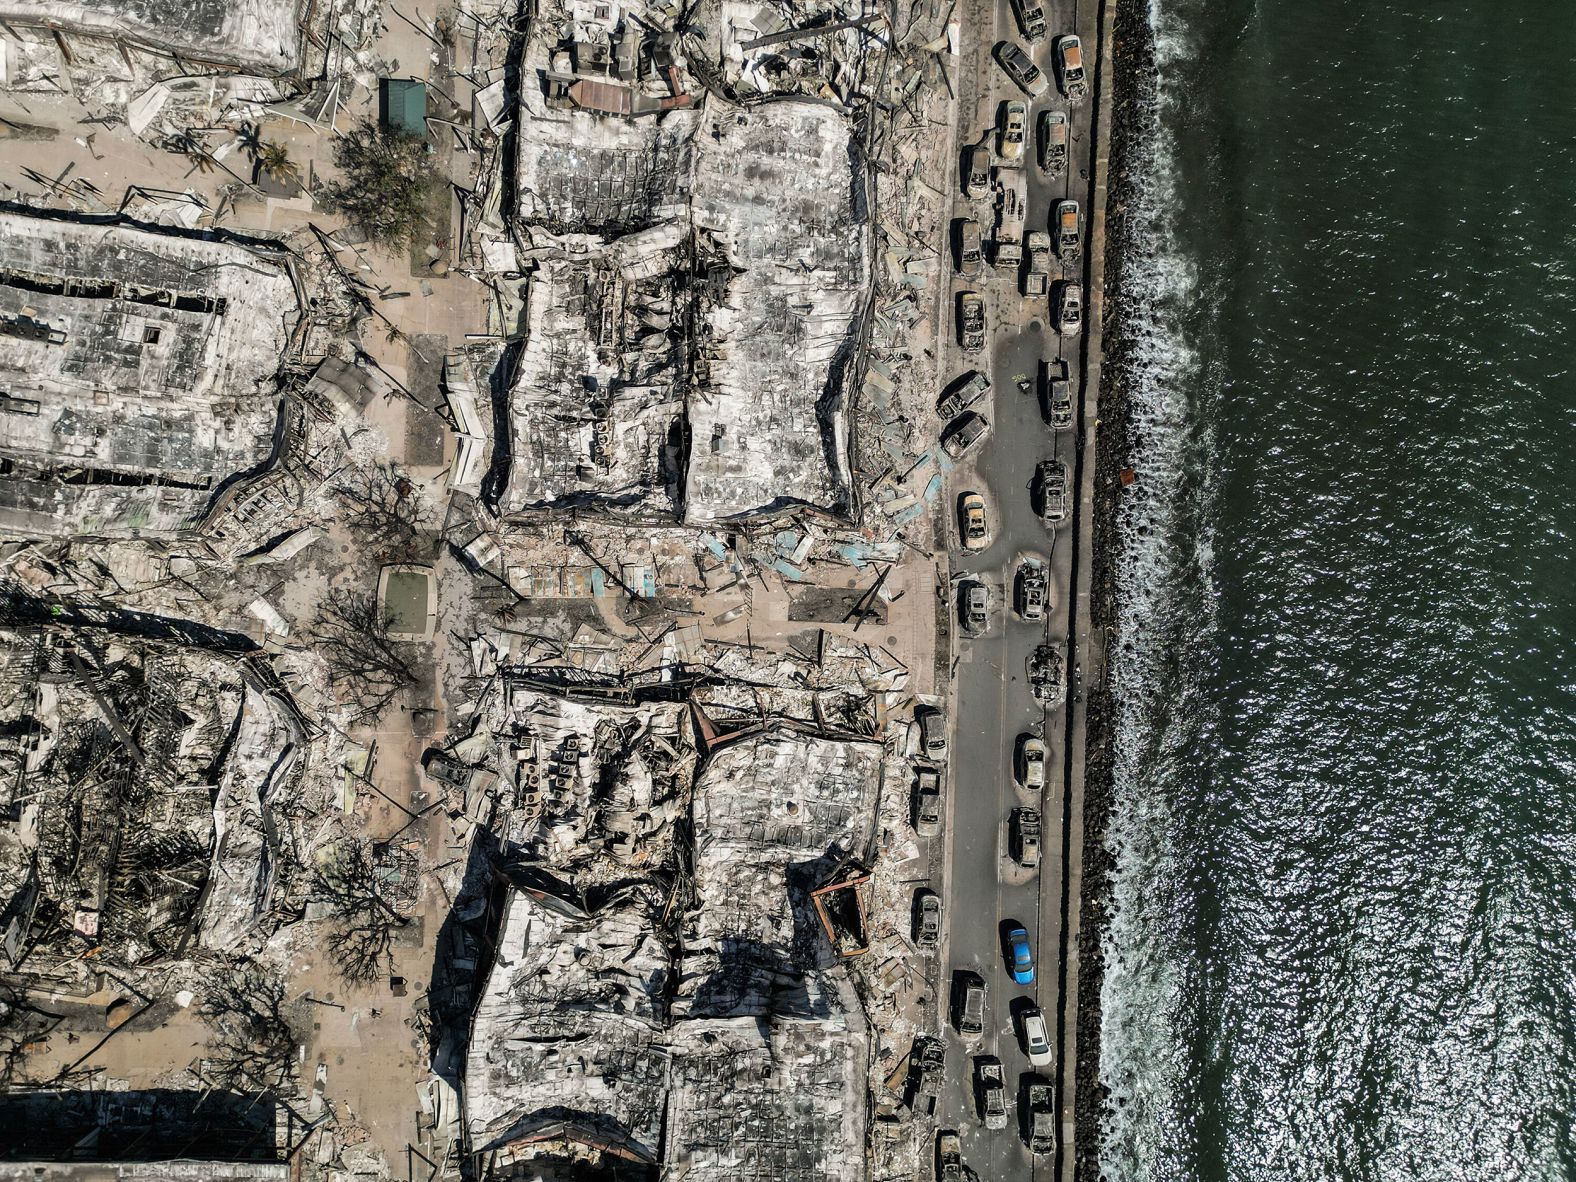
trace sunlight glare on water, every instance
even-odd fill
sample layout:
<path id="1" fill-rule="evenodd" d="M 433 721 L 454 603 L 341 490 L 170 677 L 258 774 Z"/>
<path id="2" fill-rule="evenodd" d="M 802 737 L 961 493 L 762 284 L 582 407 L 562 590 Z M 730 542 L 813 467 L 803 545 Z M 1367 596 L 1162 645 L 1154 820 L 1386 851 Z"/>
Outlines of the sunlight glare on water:
<path id="1" fill-rule="evenodd" d="M 1569 261 L 1576 257 L 1576 15 L 1540 3 L 1163 0 L 1154 13 L 1161 90 L 1136 165 L 1143 176 L 1124 306 L 1137 337 L 1137 484 L 1121 507 L 1120 643 L 1111 665 L 1119 699 L 1114 920 L 1108 937 L 1102 1069 L 1112 1092 L 1103 1168 L 1111 1180 L 1454 1180 L 1575 1178 L 1576 984 L 1576 610 L 1570 536 L 1576 524 L 1576 294 Z"/>

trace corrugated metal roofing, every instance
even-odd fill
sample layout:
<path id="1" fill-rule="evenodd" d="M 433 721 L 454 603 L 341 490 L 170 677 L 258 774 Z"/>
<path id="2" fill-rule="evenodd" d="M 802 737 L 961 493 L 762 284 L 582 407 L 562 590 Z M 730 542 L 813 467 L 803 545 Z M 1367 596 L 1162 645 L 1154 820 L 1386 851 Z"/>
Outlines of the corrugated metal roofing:
<path id="1" fill-rule="evenodd" d="M 411 79 L 382 79 L 380 89 L 380 120 L 384 125 L 410 134 L 422 136 L 426 135 L 426 86 L 423 81 Z"/>

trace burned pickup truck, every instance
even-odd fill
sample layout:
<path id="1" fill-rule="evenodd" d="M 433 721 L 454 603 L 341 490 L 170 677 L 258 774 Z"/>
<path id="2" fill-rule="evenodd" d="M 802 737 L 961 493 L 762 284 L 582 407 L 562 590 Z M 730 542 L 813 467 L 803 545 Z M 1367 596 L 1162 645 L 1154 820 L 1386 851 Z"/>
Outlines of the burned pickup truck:
<path id="1" fill-rule="evenodd" d="M 938 404 L 937 413 L 941 420 L 948 421 L 978 403 L 990 389 L 991 382 L 983 373 L 973 370 L 953 384 Z"/>
<path id="2" fill-rule="evenodd" d="M 922 1102 L 934 1103 L 942 1085 L 945 1063 L 945 1049 L 941 1039 L 929 1036 L 916 1036 L 911 1047 L 909 1069 L 909 1082 L 912 1098 L 911 1107 L 920 1108 Z"/>
<path id="3" fill-rule="evenodd" d="M 936 837 L 941 833 L 942 819 L 941 775 L 938 768 L 919 765 L 916 770 L 911 803 L 913 828 L 920 837 Z"/>
<path id="4" fill-rule="evenodd" d="M 1038 138 L 1038 166 L 1051 177 L 1059 176 L 1066 164 L 1068 144 L 1068 120 L 1065 111 L 1043 111 L 1039 117 Z"/>
<path id="5" fill-rule="evenodd" d="M 982 976 L 971 970 L 964 969 L 955 971 L 953 991 L 954 1025 L 963 1040 L 974 1040 L 982 1036 L 984 1031 L 984 1018 L 987 1001 L 987 988 Z"/>
<path id="6" fill-rule="evenodd" d="M 938 1133 L 936 1175 L 938 1182 L 977 1182 L 977 1174 L 963 1162 L 961 1150 L 961 1140 L 954 1130 L 944 1130 Z"/>
<path id="7" fill-rule="evenodd" d="M 1045 296 L 1049 289 L 1051 242 L 1050 235 L 1044 231 L 1030 231 L 1026 237 L 1028 263 L 1021 277 L 1021 291 L 1027 297 Z"/>
<path id="8" fill-rule="evenodd" d="M 1010 846 L 1013 858 L 1021 866 L 1028 869 L 1038 868 L 1040 862 L 1041 830 L 1041 816 L 1038 810 L 1031 807 L 1018 807 L 1013 810 L 1010 819 Z"/>
<path id="9" fill-rule="evenodd" d="M 942 435 L 941 445 L 946 455 L 953 460 L 960 459 L 971 451 L 986 437 L 990 429 L 989 421 L 977 412 L 970 411 L 949 425 Z"/>
<path id="10" fill-rule="evenodd" d="M 1002 1130 L 1008 1125 L 1008 1112 L 1004 1073 L 1001 1061 L 993 1056 L 981 1056 L 977 1062 L 976 1085 L 976 1098 L 981 1119 L 987 1129 Z"/>

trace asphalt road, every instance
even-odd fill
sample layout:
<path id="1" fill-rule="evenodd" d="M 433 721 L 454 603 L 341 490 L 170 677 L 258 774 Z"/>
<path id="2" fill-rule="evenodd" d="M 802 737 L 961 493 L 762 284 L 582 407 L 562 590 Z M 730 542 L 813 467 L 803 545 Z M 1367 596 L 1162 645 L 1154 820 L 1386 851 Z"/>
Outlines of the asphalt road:
<path id="1" fill-rule="evenodd" d="M 963 491 L 983 492 L 994 532 L 990 546 L 976 555 L 953 551 L 954 581 L 980 577 L 993 588 L 992 628 L 981 638 L 957 633 L 952 747 L 949 762 L 949 872 L 943 896 L 947 911 L 943 998 L 948 1065 L 939 1124 L 961 1132 L 965 1161 L 985 1180 L 1049 1178 L 1056 1174 L 1057 1155 L 1032 1157 L 1024 1144 L 1018 1081 L 1032 1070 L 1017 1038 L 1017 1015 L 1026 1004 L 1042 1008 L 1055 1042 L 1064 1041 L 1057 1016 L 1068 1012 L 1058 985 L 1064 865 L 1062 824 L 1069 738 L 1082 723 L 1082 708 L 1041 710 L 1027 688 L 1026 663 L 1036 645 L 1049 639 L 1075 664 L 1067 642 L 1072 624 L 1074 523 L 1049 531 L 1033 512 L 1028 487 L 1037 462 L 1054 454 L 1073 470 L 1085 431 L 1052 432 L 1041 416 L 1039 400 L 1019 394 L 1014 377 L 1035 374 L 1041 361 L 1065 357 L 1077 388 L 1082 362 L 1080 338 L 1056 335 L 1047 299 L 1022 297 L 1016 269 L 987 269 L 977 278 L 953 277 L 952 291 L 975 289 L 987 292 L 989 344 L 979 355 L 961 352 L 953 335 L 945 360 L 948 378 L 985 365 L 994 385 L 988 404 L 977 407 L 992 421 L 992 434 L 949 483 L 956 545 L 955 503 Z M 979 0 L 964 19 L 957 138 L 960 146 L 979 142 L 1009 97 L 1029 102 L 1029 137 L 1022 165 L 1028 184 L 1026 230 L 1046 229 L 1055 202 L 1072 195 L 1082 206 L 1087 247 L 1091 99 L 1070 106 L 1053 83 L 1052 46 L 1078 19 L 1091 83 L 1094 70 L 1092 12 L 1077 13 L 1072 0 L 1047 5 L 1048 36 L 1038 46 L 1027 46 L 1006 1 Z M 1051 604 L 1044 624 L 1023 623 L 1012 611 L 1012 576 L 1024 552 L 1050 558 Z M 984 976 L 989 990 L 985 1035 L 965 1046 L 950 1022 L 952 972 L 970 968 Z M 979 1119 L 973 1085 L 977 1055 L 997 1055 L 1005 1065 L 1012 1116 L 1005 1131 L 987 1131 Z M 1054 85 L 1040 101 L 1029 100 L 988 56 L 993 44 L 1006 37 L 1027 48 Z M 1054 181 L 1038 170 L 1035 154 L 1038 113 L 1043 109 L 1065 109 L 1070 119 L 1069 164 Z M 1008 819 L 1013 806 L 1038 805 L 1045 820 L 1040 870 L 1022 870 L 1008 856 Z M 1024 732 L 1042 736 L 1048 747 L 1047 787 L 1040 801 L 1017 788 L 1013 772 L 1015 742 Z M 1003 937 L 1014 920 L 1030 931 L 1038 967 L 1034 986 L 1017 987 L 1005 966 Z M 989 243 L 993 196 L 970 202 L 954 182 L 953 216 L 978 220 Z M 1065 268 L 1053 267 L 1052 279 L 1085 279 L 1087 250 Z M 1093 393 L 1076 404 L 1086 431 L 1092 425 Z M 1060 1073 L 1055 1065 L 1042 1072 L 1054 1081 Z"/>

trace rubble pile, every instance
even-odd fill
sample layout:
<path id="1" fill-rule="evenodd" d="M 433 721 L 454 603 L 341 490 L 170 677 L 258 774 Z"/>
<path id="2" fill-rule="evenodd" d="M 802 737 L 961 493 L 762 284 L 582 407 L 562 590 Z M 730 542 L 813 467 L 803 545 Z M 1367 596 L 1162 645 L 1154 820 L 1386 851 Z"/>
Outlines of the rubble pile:
<path id="1" fill-rule="evenodd" d="M 0 785 L 0 861 L 8 892 L 0 918 L 0 938 L 10 968 L 84 981 L 89 974 L 81 953 L 93 948 L 96 960 L 129 967 L 195 955 L 204 948 L 231 952 L 260 941 L 281 859 L 279 798 L 290 796 L 300 769 L 301 730 L 291 708 L 240 664 L 197 650 L 40 629 L 0 631 L 0 721 L 4 722 L 3 759 L 12 771 Z"/>
<path id="2" fill-rule="evenodd" d="M 670 864 L 675 823 L 686 809 L 698 756 L 684 706 L 670 702 L 639 706 L 573 701 L 514 680 L 501 682 L 476 718 L 477 730 L 457 748 L 473 756 L 479 742 L 486 742 L 485 780 L 468 779 L 465 808 L 504 840 L 564 873 L 578 874 L 585 883 L 626 878 L 630 870 Z"/>
<path id="3" fill-rule="evenodd" d="M 573 860 L 545 849 L 554 877 L 536 874 L 528 853 L 521 869 L 532 886 L 512 893 L 470 1036 L 464 1087 L 471 1147 L 489 1177 L 507 1177 L 515 1164 L 638 1162 L 698 1178 L 853 1179 L 863 1171 L 863 1121 L 846 1102 L 867 1068 L 869 1035 L 846 976 L 824 942 L 809 895 L 826 870 L 867 845 L 882 756 L 881 745 L 826 739 L 782 727 L 714 747 L 701 761 L 684 820 L 688 841 L 668 844 L 669 859 L 644 879 L 601 885 L 595 868 L 577 876 Z M 653 719 L 674 718 L 669 707 L 655 709 Z"/>

